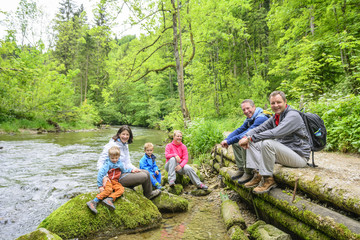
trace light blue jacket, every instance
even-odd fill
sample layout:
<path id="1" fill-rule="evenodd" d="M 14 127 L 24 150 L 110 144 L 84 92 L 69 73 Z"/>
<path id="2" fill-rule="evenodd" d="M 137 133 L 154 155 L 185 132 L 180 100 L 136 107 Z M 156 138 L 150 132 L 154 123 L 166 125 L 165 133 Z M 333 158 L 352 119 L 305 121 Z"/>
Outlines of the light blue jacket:
<path id="1" fill-rule="evenodd" d="M 124 168 L 124 166 L 120 159 L 115 163 L 111 162 L 109 158 L 107 158 L 104 164 L 100 170 L 99 169 L 98 174 L 97 181 L 98 187 L 101 187 L 103 184 L 102 179 L 103 181 L 104 176 L 109 175 L 107 176 L 111 179 L 116 179 L 118 180 L 122 172 L 123 173 L 127 173 L 132 171 L 133 170 L 129 168 L 129 169 Z"/>
<path id="2" fill-rule="evenodd" d="M 156 174 L 155 173 L 155 171 L 160 171 L 157 165 L 156 164 L 156 160 L 155 162 L 156 157 L 153 153 L 150 158 L 147 154 L 143 154 L 145 155 L 141 158 L 139 165 L 140 163 L 140 169 L 142 169 L 146 170 L 152 175 Z"/>

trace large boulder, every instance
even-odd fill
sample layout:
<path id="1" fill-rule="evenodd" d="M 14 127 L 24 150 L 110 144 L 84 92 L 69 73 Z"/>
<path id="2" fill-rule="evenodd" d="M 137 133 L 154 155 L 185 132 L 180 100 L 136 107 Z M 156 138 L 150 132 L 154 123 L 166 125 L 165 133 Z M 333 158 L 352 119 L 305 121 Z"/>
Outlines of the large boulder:
<path id="1" fill-rule="evenodd" d="M 53 212 L 44 220 L 40 223 L 39 228 L 45 228 L 58 235 L 64 239 L 81 238 L 113 237 L 125 233 L 139 232 L 159 226 L 161 221 L 161 214 L 156 206 L 149 200 L 135 191 L 125 188 L 124 194 L 115 201 L 115 211 L 111 211 L 101 204 L 97 206 L 98 214 L 93 214 L 85 203 L 96 197 L 97 192 L 94 192 L 82 194 L 70 200 Z"/>

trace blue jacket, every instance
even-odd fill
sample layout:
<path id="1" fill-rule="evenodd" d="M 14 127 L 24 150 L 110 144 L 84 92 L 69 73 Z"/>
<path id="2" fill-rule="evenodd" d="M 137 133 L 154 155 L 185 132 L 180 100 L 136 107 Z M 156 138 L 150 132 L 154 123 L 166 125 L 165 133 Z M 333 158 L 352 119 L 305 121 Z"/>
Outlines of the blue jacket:
<path id="1" fill-rule="evenodd" d="M 98 187 L 101 187 L 103 185 L 102 181 L 105 175 L 106 176 L 108 173 L 108 177 L 111 179 L 116 179 L 118 180 L 121 174 L 122 173 L 126 173 L 131 172 L 132 169 L 125 169 L 123 164 L 120 160 L 120 158 L 116 163 L 112 163 L 108 157 L 100 170 L 99 169 L 98 174 L 97 181 Z"/>
<path id="2" fill-rule="evenodd" d="M 144 155 L 141 159 L 139 164 L 141 169 L 147 170 L 150 174 L 154 174 L 156 170 L 157 171 L 161 172 L 156 164 L 156 160 L 155 162 L 156 156 L 152 154 L 150 158 L 147 154 L 144 154 Z"/>
<path id="3" fill-rule="evenodd" d="M 265 122 L 269 118 L 264 114 L 263 113 L 263 109 L 258 107 L 257 107 L 252 117 L 250 118 L 246 118 L 242 126 L 237 129 L 230 134 L 228 136 L 225 140 L 227 140 L 228 145 L 230 145 L 237 142 L 250 130 L 260 125 Z"/>

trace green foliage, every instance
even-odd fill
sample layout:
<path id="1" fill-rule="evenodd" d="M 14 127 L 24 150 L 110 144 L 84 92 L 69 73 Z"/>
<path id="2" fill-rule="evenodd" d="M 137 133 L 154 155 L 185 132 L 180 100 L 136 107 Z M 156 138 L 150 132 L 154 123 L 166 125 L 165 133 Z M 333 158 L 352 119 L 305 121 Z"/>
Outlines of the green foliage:
<path id="1" fill-rule="evenodd" d="M 344 97 L 340 95 L 327 95 L 320 99 L 318 103 L 312 107 L 323 119 L 328 132 L 327 139 L 327 150 L 347 152 L 360 153 L 360 142 L 359 138 L 360 134 L 360 96 L 349 95 Z"/>
<path id="2" fill-rule="evenodd" d="M 190 154 L 194 155 L 198 155 L 204 153 L 209 153 L 212 148 L 215 144 L 220 142 L 223 138 L 222 132 L 219 128 L 218 122 L 214 120 L 206 120 L 201 118 L 193 120 L 190 125 L 183 133 L 184 142 L 187 147 Z"/>
<path id="3" fill-rule="evenodd" d="M 33 120 L 23 119 L 13 119 L 10 121 L 6 121 L 0 122 L 0 129 L 1 129 L 6 132 L 18 132 L 20 128 L 21 129 L 31 129 L 35 130 L 37 129 L 50 131 L 48 130 L 55 130 L 53 126 L 47 123 L 47 121 L 40 119 Z"/>
<path id="4" fill-rule="evenodd" d="M 267 108 L 269 92 L 282 89 L 287 95 L 289 103 L 309 102 L 310 107 L 323 115 L 329 127 L 329 140 L 328 149 L 355 152 L 359 150 L 358 116 L 356 100 L 360 92 L 360 8 L 352 1 L 312 1 L 196 0 L 180 3 L 177 29 L 181 28 L 181 45 L 184 67 L 184 87 L 186 104 L 195 125 L 205 130 L 197 130 L 190 126 L 188 133 L 198 139 L 189 141 L 191 150 L 195 155 L 208 150 L 207 142 L 215 143 L 213 139 L 201 139 L 201 135 L 217 136 L 216 129 L 231 131 L 238 127 L 243 117 L 240 105 L 241 101 L 247 98 L 253 99 L 257 106 Z M 139 0 L 135 0 L 128 4 L 134 15 L 128 18 L 130 23 L 140 23 L 147 34 L 124 36 L 119 40 L 110 29 L 122 7 L 114 1 L 100 1 L 93 10 L 95 17 L 95 25 L 89 23 L 83 8 L 76 9 L 72 1 L 63 1 L 54 22 L 54 44 L 46 52 L 40 39 L 37 47 L 16 44 L 16 37 L 23 41 L 30 36 L 31 24 L 42 15 L 35 6 L 23 0 L 16 15 L 7 14 L 5 22 L 10 23 L 7 36 L 0 43 L 0 118 L 3 128 L 14 129 L 5 124 L 17 119 L 25 119 L 31 122 L 53 120 L 68 128 L 85 127 L 98 123 L 139 125 L 169 130 L 184 128 L 183 115 L 180 108 L 179 85 L 174 52 L 173 12 L 167 10 L 174 9 L 170 1 L 150 0 L 145 5 Z M 219 119 L 216 124 L 207 119 Z M 211 130 L 207 125 L 214 126 Z"/>

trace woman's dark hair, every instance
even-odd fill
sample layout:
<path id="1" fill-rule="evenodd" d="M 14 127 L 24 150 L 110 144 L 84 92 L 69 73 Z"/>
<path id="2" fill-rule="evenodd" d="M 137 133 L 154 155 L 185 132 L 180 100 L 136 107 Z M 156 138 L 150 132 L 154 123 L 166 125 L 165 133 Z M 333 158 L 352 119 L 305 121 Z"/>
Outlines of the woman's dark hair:
<path id="1" fill-rule="evenodd" d="M 117 134 L 112 137 L 114 140 L 115 142 L 119 137 L 119 136 L 122 132 L 126 130 L 127 131 L 129 132 L 129 138 L 127 142 L 129 143 L 127 144 L 131 144 L 133 141 L 133 135 L 131 130 L 129 126 L 128 125 L 124 125 L 122 126 L 121 126 L 117 133 Z"/>

